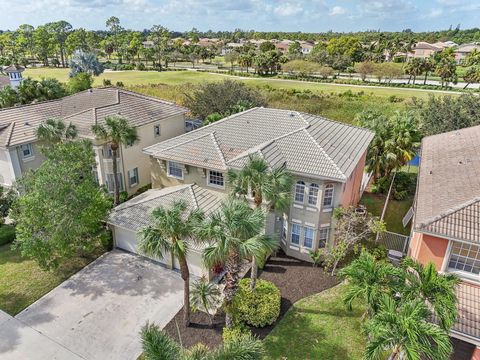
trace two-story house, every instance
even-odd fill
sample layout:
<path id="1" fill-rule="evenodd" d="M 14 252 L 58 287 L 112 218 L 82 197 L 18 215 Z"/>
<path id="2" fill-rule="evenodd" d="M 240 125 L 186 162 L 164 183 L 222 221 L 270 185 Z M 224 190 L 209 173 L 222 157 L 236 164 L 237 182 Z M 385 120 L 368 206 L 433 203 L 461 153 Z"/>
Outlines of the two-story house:
<path id="1" fill-rule="evenodd" d="M 412 229 L 412 237 L 407 254 L 422 263 L 433 262 L 438 272 L 458 274 L 462 281 L 457 288 L 458 308 L 458 318 L 451 332 L 452 337 L 465 341 L 473 345 L 475 359 L 480 358 L 480 319 L 480 126 L 449 132 L 424 138 L 422 142 L 421 158 L 416 196 L 414 207 L 415 211 Z"/>
<path id="2" fill-rule="evenodd" d="M 289 255 L 310 261 L 309 251 L 332 245 L 334 225 L 332 214 L 335 207 L 353 205 L 359 202 L 367 148 L 374 135 L 368 130 L 307 114 L 292 111 L 266 108 L 253 108 L 175 138 L 147 147 L 144 151 L 151 158 L 152 188 L 150 198 L 157 196 L 157 203 L 166 204 L 160 200 L 173 191 L 184 191 L 184 187 L 194 185 L 196 189 L 204 189 L 208 195 L 223 198 L 228 194 L 227 170 L 241 170 L 252 154 L 263 157 L 273 169 L 284 165 L 295 177 L 291 206 L 285 213 L 269 214 L 265 231 L 269 234 L 278 234 L 281 239 L 281 247 Z M 121 211 L 115 210 L 111 223 L 114 228 L 116 245 L 131 251 L 136 251 L 138 228 L 130 227 Z M 126 203 L 146 224 L 150 219 L 151 208 L 146 209 L 147 203 L 133 199 Z M 192 196 L 193 202 L 198 191 L 193 190 Z M 116 235 L 122 231 L 121 237 Z"/>
<path id="3" fill-rule="evenodd" d="M 122 189 L 130 194 L 135 193 L 139 187 L 150 184 L 150 158 L 142 152 L 143 148 L 184 133 L 186 109 L 171 103 L 122 89 L 110 87 L 87 90 L 61 99 L 13 107 L 0 110 L 0 185 L 10 186 L 27 170 L 37 168 L 44 159 L 40 149 L 42 145 L 36 136 L 36 130 L 40 123 L 50 118 L 59 118 L 76 126 L 79 137 L 92 140 L 96 156 L 97 166 L 94 170 L 100 184 L 106 185 L 109 190 L 113 191 L 112 151 L 104 141 L 96 139 L 91 131 L 91 125 L 104 123 L 105 117 L 112 115 L 120 115 L 126 117 L 131 125 L 136 127 L 139 138 L 137 142 L 121 146 L 117 159 L 119 172 L 117 175 Z"/>

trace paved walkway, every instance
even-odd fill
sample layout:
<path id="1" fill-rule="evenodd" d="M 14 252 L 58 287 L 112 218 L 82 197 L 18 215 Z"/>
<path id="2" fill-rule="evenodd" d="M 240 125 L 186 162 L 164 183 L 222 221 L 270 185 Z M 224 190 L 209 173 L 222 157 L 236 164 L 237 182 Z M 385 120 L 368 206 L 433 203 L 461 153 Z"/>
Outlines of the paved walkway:
<path id="1" fill-rule="evenodd" d="M 117 250 L 104 255 L 86 267 L 13 318 L 2 314 L 0 326 L 0 359 L 45 360 L 57 359 L 112 360 L 135 360 L 141 352 L 140 329 L 147 321 L 154 322 L 163 327 L 169 322 L 182 306 L 183 298 L 183 282 L 178 274 L 142 257 Z"/>

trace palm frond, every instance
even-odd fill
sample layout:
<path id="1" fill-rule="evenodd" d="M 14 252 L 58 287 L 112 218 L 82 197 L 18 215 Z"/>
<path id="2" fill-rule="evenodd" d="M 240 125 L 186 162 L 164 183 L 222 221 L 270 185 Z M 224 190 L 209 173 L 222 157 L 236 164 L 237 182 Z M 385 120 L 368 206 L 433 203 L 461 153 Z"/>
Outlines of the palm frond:
<path id="1" fill-rule="evenodd" d="M 141 332 L 142 347 L 146 360 L 179 360 L 183 351 L 180 346 L 156 325 L 147 323 L 142 329 Z"/>

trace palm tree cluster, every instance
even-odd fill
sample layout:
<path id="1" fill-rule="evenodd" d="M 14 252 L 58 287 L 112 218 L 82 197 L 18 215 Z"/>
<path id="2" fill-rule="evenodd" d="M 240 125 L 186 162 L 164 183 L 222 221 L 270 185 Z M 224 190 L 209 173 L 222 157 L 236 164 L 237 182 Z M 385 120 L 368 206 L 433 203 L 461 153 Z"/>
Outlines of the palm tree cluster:
<path id="1" fill-rule="evenodd" d="M 172 257 L 171 264 L 178 260 L 184 285 L 184 306 L 183 311 L 185 326 L 190 324 L 190 298 L 195 308 L 201 308 L 210 315 L 209 310 L 217 299 L 218 289 L 204 282 L 194 284 L 190 297 L 189 269 L 187 255 L 194 243 L 204 244 L 203 261 L 208 269 L 219 263 L 225 264 L 225 271 L 223 294 L 227 328 L 234 326 L 233 311 L 233 301 L 237 292 L 241 264 L 246 260 L 252 260 L 252 288 L 254 288 L 257 275 L 257 262 L 265 260 L 265 256 L 278 248 L 278 239 L 264 235 L 266 215 L 267 211 L 284 209 L 287 205 L 292 184 L 292 176 L 283 168 L 271 170 L 263 159 L 251 157 L 245 168 L 238 172 L 229 172 L 232 194 L 218 209 L 207 217 L 198 209 L 190 210 L 185 202 L 175 202 L 167 209 L 161 206 L 152 212 L 153 223 L 142 230 L 139 250 L 147 255 L 159 258 Z M 252 196 L 256 207 L 252 208 L 248 200 L 248 195 Z"/>
<path id="2" fill-rule="evenodd" d="M 171 338 L 157 326 L 153 324 L 148 324 L 142 329 L 141 336 L 144 353 L 142 357 L 146 360 L 193 360 L 197 359 L 208 360 L 259 360 L 263 359 L 265 352 L 262 342 L 250 336 L 243 336 L 228 342 L 216 349 L 212 350 L 203 344 L 198 344 L 189 349 L 185 349 Z"/>
<path id="3" fill-rule="evenodd" d="M 357 298 L 366 303 L 367 309 L 363 317 L 367 319 L 363 326 L 368 339 L 364 359 L 383 359 L 388 351 L 390 360 L 403 359 L 408 360 L 421 359 L 448 359 L 452 351 L 452 346 L 449 339 L 448 331 L 454 324 L 457 314 L 455 288 L 459 281 L 453 274 L 438 274 L 433 263 L 429 263 L 425 266 L 409 258 L 405 259 L 398 269 L 383 260 L 377 259 L 365 250 L 348 266 L 341 270 L 340 275 L 347 280 L 348 288 L 343 300 L 349 309 Z"/>
<path id="4" fill-rule="evenodd" d="M 376 111 L 367 111 L 360 113 L 357 117 L 357 122 L 361 125 L 375 132 L 375 135 L 370 145 L 367 153 L 366 170 L 372 173 L 375 179 L 387 177 L 392 173 L 408 163 L 415 155 L 420 145 L 421 136 L 418 127 L 418 120 L 414 113 L 410 111 L 397 112 L 392 116 L 388 117 Z"/>

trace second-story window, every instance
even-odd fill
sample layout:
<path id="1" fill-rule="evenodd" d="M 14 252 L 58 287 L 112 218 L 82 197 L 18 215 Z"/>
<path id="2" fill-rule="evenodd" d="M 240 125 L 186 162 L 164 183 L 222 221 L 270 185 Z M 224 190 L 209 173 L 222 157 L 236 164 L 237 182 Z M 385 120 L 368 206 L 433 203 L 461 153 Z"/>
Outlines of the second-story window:
<path id="1" fill-rule="evenodd" d="M 138 168 L 135 168 L 131 170 L 128 170 L 128 176 L 129 186 L 132 187 L 133 187 L 137 185 L 139 181 L 138 174 Z"/>
<path id="2" fill-rule="evenodd" d="M 312 183 L 309 188 L 308 197 L 308 204 L 311 205 L 315 206 L 317 203 L 319 189 L 319 185 L 314 183 Z"/>
<path id="3" fill-rule="evenodd" d="M 325 187 L 323 199 L 323 206 L 327 208 L 333 207 L 334 188 L 333 184 L 327 184 Z"/>
<path id="4" fill-rule="evenodd" d="M 304 238 L 303 243 L 304 247 L 309 248 L 313 248 L 314 239 L 315 235 L 315 230 L 312 228 L 308 227 L 304 227 Z"/>
<path id="5" fill-rule="evenodd" d="M 168 161 L 168 176 L 173 177 L 179 179 L 183 179 L 183 168 L 182 164 L 175 162 Z"/>
<path id="6" fill-rule="evenodd" d="M 450 270 L 466 272 L 478 275 L 480 274 L 480 247 L 474 245 L 466 244 L 458 242 L 453 242 L 449 261 L 448 266 Z"/>
<path id="7" fill-rule="evenodd" d="M 323 228 L 319 230 L 319 248 L 323 248 L 325 247 L 328 240 L 329 234 L 329 228 Z"/>
<path id="8" fill-rule="evenodd" d="M 295 202 L 302 203 L 304 202 L 305 192 L 305 183 L 302 181 L 298 181 L 296 184 L 295 189 L 295 193 L 294 198 Z"/>
<path id="9" fill-rule="evenodd" d="M 208 185 L 216 187 L 224 187 L 224 180 L 223 173 L 217 171 L 209 170 L 208 177 Z"/>
<path id="10" fill-rule="evenodd" d="M 26 145 L 21 145 L 21 148 L 22 158 L 25 159 L 29 158 L 33 156 L 33 152 L 32 145 L 30 144 L 24 144 Z"/>
<path id="11" fill-rule="evenodd" d="M 154 126 L 154 136 L 157 137 L 161 135 L 161 132 L 160 125 L 158 124 Z"/>

